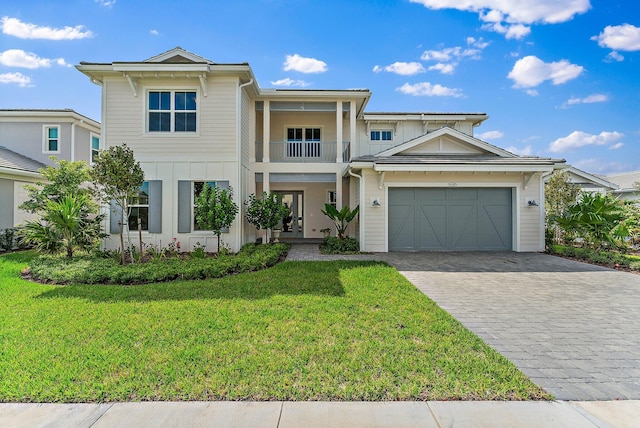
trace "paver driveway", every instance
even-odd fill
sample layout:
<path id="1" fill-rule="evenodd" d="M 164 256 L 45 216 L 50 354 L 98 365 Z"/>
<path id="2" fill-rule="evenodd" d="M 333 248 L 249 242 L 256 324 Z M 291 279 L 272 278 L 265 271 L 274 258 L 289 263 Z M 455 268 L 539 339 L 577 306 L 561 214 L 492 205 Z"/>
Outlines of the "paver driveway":
<path id="1" fill-rule="evenodd" d="M 640 276 L 537 253 L 492 252 L 460 253 L 454 252 L 398 253 L 378 254 L 382 259 L 393 265 L 429 297 L 515 364 L 536 383 L 561 400 L 640 399 Z"/>

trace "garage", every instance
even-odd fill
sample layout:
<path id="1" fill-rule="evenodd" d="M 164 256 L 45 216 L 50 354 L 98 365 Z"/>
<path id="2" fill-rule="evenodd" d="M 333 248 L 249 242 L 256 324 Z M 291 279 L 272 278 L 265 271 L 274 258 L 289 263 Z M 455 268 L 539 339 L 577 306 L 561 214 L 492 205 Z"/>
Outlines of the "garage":
<path id="1" fill-rule="evenodd" d="M 388 199 L 388 247 L 390 251 L 420 251 L 424 250 L 443 251 L 512 250 L 512 188 L 389 188 Z"/>

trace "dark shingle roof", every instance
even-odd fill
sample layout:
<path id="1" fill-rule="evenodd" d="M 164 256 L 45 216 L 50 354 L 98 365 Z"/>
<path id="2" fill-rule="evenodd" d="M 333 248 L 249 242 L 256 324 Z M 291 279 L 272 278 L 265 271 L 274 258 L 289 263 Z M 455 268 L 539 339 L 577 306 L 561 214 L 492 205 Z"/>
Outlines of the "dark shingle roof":
<path id="1" fill-rule="evenodd" d="M 37 172 L 40 168 L 44 168 L 47 166 L 43 163 L 13 151 L 1 146 L 0 147 L 0 168 L 6 168 L 20 171 Z"/>

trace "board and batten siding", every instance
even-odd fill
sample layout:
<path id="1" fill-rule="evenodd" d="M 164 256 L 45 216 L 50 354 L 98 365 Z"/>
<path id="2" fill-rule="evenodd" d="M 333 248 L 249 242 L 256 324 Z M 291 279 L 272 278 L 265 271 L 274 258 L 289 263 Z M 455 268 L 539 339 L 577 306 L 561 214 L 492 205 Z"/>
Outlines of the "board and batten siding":
<path id="1" fill-rule="evenodd" d="M 462 188 L 485 187 L 503 187 L 512 189 L 514 236 L 513 251 L 544 251 L 544 238 L 542 228 L 544 213 L 544 209 L 541 202 L 541 174 L 535 173 L 524 188 L 524 175 L 519 173 L 496 173 L 492 174 L 484 173 L 426 173 L 422 172 L 408 173 L 399 173 L 386 172 L 383 184 L 383 188 L 379 190 L 379 174 L 371 170 L 363 170 L 364 188 L 364 200 L 360 203 L 364 219 L 365 246 L 364 251 L 379 252 L 386 251 L 387 229 L 387 201 L 388 189 L 392 187 L 458 187 Z M 376 198 L 381 202 L 381 207 L 372 207 L 371 200 Z M 535 200 L 538 206 L 528 206 L 528 200 Z"/>

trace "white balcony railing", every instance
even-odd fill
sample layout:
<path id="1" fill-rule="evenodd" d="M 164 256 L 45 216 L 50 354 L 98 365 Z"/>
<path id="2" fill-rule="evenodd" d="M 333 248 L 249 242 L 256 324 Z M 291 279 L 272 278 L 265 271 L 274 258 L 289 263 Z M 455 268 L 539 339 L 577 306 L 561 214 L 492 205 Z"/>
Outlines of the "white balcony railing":
<path id="1" fill-rule="evenodd" d="M 294 162 L 317 163 L 336 163 L 337 142 L 307 141 L 293 141 L 275 142 L 271 141 L 269 146 L 270 156 L 270 162 Z M 347 163 L 350 159 L 350 146 L 349 142 L 343 142 L 342 160 Z M 263 142 L 256 142 L 256 162 L 263 162 Z"/>

